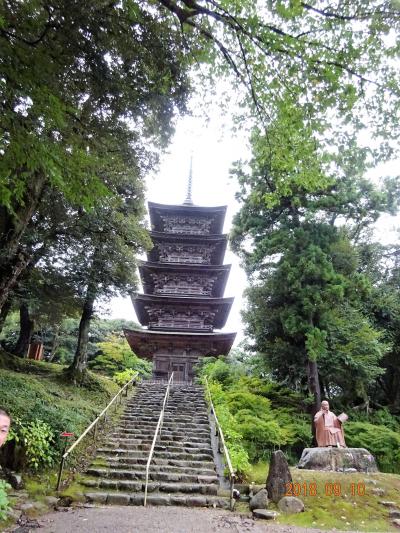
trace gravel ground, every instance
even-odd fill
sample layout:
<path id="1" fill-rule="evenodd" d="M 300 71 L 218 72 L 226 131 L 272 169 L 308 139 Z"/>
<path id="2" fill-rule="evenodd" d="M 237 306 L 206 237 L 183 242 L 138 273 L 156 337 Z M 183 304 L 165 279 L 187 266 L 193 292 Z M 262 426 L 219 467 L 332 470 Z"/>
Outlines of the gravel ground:
<path id="1" fill-rule="evenodd" d="M 90 533 L 105 532 L 128 533 L 225 533 L 229 531 L 236 533 L 260 533 L 264 532 L 275 533 L 327 533 L 326 530 L 303 528 L 255 520 L 248 516 L 220 510 L 186 508 L 169 506 L 165 507 L 126 507 L 112 506 L 106 507 L 67 509 L 42 516 L 38 521 L 40 528 L 37 533 L 68 533 L 73 532 Z"/>

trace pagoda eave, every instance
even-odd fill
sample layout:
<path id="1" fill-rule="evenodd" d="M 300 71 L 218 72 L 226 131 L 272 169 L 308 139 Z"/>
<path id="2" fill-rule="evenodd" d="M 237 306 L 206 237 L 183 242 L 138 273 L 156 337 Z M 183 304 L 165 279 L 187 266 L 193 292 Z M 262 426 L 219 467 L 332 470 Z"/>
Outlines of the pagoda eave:
<path id="1" fill-rule="evenodd" d="M 144 330 L 134 330 L 124 329 L 125 336 L 132 350 L 139 356 L 152 360 L 154 355 L 159 351 L 165 351 L 173 349 L 184 349 L 188 346 L 192 347 L 195 346 L 201 357 L 210 356 L 227 355 L 231 349 L 237 333 L 201 333 L 179 332 L 164 332 Z"/>
<path id="2" fill-rule="evenodd" d="M 224 257 L 227 245 L 227 235 L 213 235 L 203 236 L 187 234 L 170 234 L 155 232 L 149 232 L 154 246 L 147 254 L 148 262 L 154 262 L 166 264 L 182 264 L 186 263 L 195 266 L 200 264 L 209 265 L 221 265 Z M 166 259 L 162 257 L 163 254 L 162 249 L 176 249 L 176 245 L 180 248 L 195 248 L 198 252 L 198 259 L 191 258 L 189 252 L 187 257 L 180 257 L 179 254 L 173 259 Z"/>
<path id="3" fill-rule="evenodd" d="M 207 296 L 216 297 L 222 297 L 227 281 L 231 267 L 229 264 L 220 266 L 212 265 L 204 265 L 200 264 L 196 266 L 184 264 L 173 264 L 141 261 L 139 264 L 139 271 L 145 294 L 156 294 L 161 292 L 165 295 L 172 296 L 179 293 L 176 288 L 175 292 L 173 287 L 169 290 L 167 289 L 157 290 L 155 286 L 155 280 L 157 280 L 157 276 L 168 275 L 189 276 L 204 276 L 205 274 L 215 276 L 215 283 L 213 283 L 208 295 L 196 294 L 202 298 Z M 191 294 L 195 294 L 193 291 Z"/>
<path id="4" fill-rule="evenodd" d="M 149 233 L 151 238 L 155 240 L 170 241 L 175 242 L 178 240 L 183 242 L 187 242 L 195 244 L 199 243 L 210 242 L 227 242 L 227 234 L 216 234 L 202 235 L 186 233 L 167 233 L 155 231 L 150 231 Z"/>
<path id="5" fill-rule="evenodd" d="M 231 307 L 234 301 L 234 297 L 226 298 L 212 298 L 206 297 L 199 299 L 198 297 L 178 296 L 166 296 L 141 294 L 132 297 L 133 304 L 138 318 L 141 325 L 159 329 L 169 328 L 161 325 L 158 326 L 150 325 L 151 319 L 151 310 L 170 309 L 172 312 L 180 309 L 185 310 L 189 308 L 193 310 L 193 313 L 197 312 L 212 311 L 214 317 L 212 326 L 218 329 L 224 327 Z M 198 331 L 199 327 L 193 327 L 193 331 Z"/>
<path id="6" fill-rule="evenodd" d="M 156 230 L 163 231 L 164 229 L 163 215 L 194 215 L 210 217 L 210 215 L 213 219 L 211 226 L 212 232 L 217 234 L 222 232 L 227 206 L 216 206 L 210 207 L 202 206 L 198 206 L 194 204 L 183 204 L 175 205 L 161 204 L 152 202 L 148 202 L 149 211 L 152 228 Z"/>

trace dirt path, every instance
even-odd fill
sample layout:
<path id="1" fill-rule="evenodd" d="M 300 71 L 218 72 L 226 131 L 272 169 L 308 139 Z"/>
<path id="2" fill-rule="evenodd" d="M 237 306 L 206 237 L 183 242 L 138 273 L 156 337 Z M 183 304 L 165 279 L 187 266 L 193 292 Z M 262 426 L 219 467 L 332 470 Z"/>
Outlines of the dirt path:
<path id="1" fill-rule="evenodd" d="M 293 526 L 280 525 L 270 522 L 256 521 L 248 516 L 232 513 L 228 511 L 174 507 L 113 507 L 97 507 L 73 509 L 69 509 L 45 515 L 39 519 L 40 528 L 37 533 L 68 533 L 72 532 L 85 533 L 110 532 L 123 533 L 224 533 L 228 532 L 241 533 L 328 533 L 319 529 L 301 528 Z"/>

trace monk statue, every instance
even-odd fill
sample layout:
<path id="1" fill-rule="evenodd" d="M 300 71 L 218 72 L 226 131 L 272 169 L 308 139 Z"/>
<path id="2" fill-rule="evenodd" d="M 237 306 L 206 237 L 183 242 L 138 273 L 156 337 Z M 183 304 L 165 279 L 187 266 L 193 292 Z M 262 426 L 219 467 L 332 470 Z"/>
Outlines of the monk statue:
<path id="1" fill-rule="evenodd" d="M 316 428 L 316 438 L 318 447 L 325 447 L 329 446 L 346 447 L 343 428 L 342 424 L 348 419 L 347 415 L 343 413 L 337 417 L 334 413 L 329 410 L 329 402 L 325 400 L 321 402 L 321 407 L 314 417 L 314 420 Z"/>

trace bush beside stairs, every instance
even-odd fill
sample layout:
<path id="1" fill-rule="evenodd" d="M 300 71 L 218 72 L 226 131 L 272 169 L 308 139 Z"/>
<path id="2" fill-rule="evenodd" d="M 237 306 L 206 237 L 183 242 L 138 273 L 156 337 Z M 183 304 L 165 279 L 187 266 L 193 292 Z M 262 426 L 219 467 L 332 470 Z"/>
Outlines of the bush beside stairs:
<path id="1" fill-rule="evenodd" d="M 150 469 L 147 500 L 148 505 L 173 505 L 218 507 L 229 508 L 229 499 L 219 489 L 219 482 L 215 467 L 211 442 L 211 430 L 203 390 L 200 386 L 183 384 L 172 385 L 165 415 L 161 437 L 157 441 Z M 97 450 L 96 458 L 80 480 L 86 502 L 125 505 L 143 505 L 146 467 L 149 453 L 164 397 L 166 388 L 165 384 L 150 382 L 142 382 L 137 386 L 135 394 L 128 402 L 120 421 L 118 429 L 108 437 L 102 447 Z"/>

